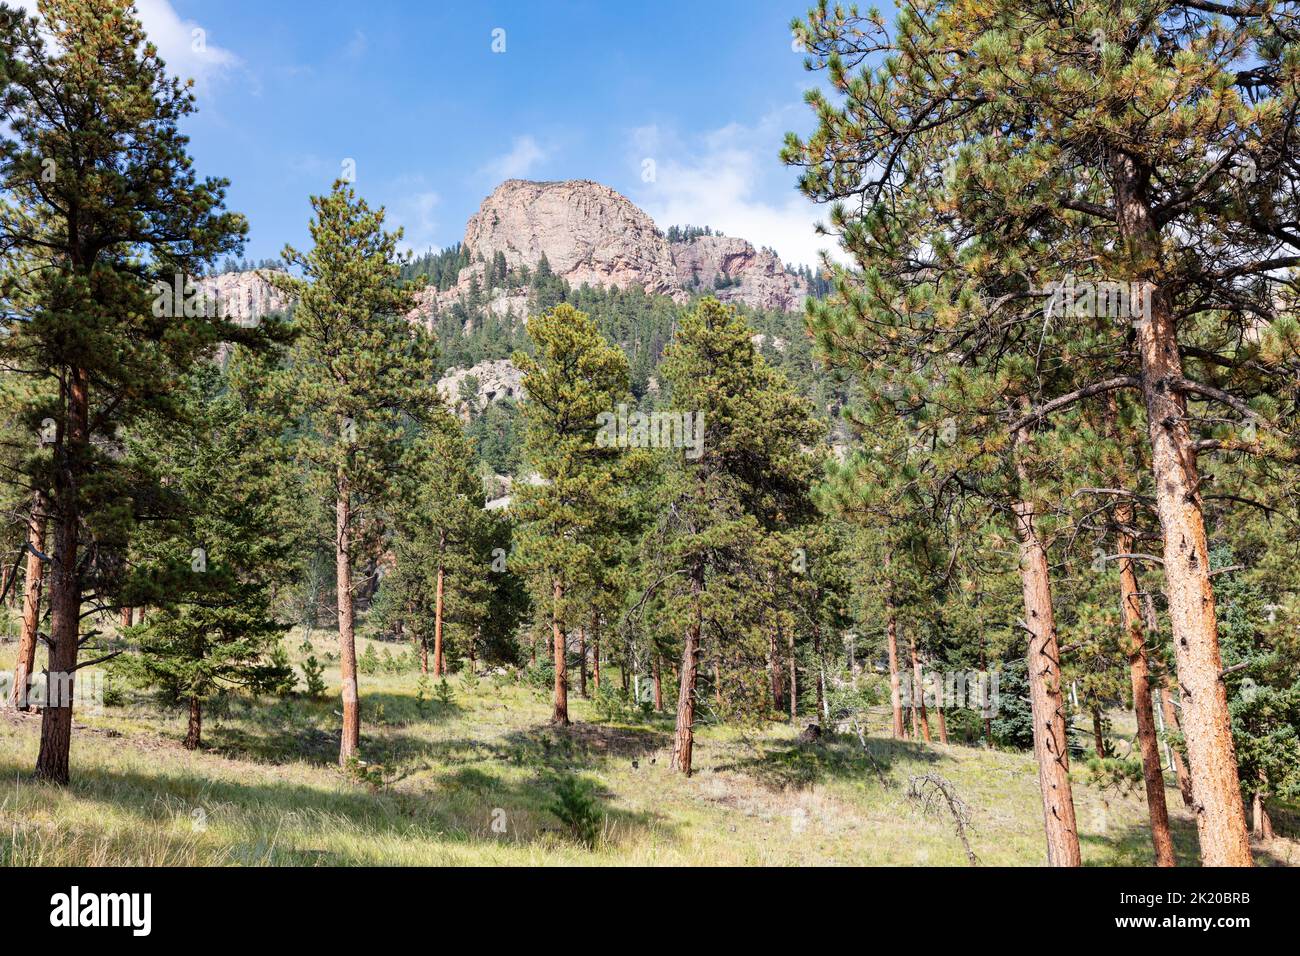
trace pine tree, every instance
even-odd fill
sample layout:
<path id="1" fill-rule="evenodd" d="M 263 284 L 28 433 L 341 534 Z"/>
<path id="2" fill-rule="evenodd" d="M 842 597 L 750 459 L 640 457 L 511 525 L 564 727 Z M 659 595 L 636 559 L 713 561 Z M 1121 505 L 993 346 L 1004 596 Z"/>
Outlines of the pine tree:
<path id="1" fill-rule="evenodd" d="M 737 313 L 709 297 L 683 318 L 662 366 L 674 412 L 703 417 L 703 440 L 697 454 L 674 456 L 664 483 L 660 524 L 650 531 L 646 549 L 654 556 L 655 586 L 667 587 L 665 602 L 675 633 L 684 633 L 680 656 L 677 722 L 672 767 L 688 775 L 692 772 L 697 683 L 704 640 L 711 633 L 721 647 L 740 629 L 761 629 L 766 618 L 763 595 L 778 568 L 787 575 L 792 557 L 773 536 L 812 516 L 809 486 L 815 462 L 804 449 L 822 437 L 807 402 L 796 395 L 783 376 L 768 366 L 753 348 L 752 331 Z"/>
<path id="2" fill-rule="evenodd" d="M 530 320 L 527 331 L 536 350 L 536 357 L 518 353 L 514 361 L 526 375 L 522 384 L 529 398 L 523 406 L 526 450 L 537 478 L 515 484 L 514 509 L 520 522 L 516 559 L 531 580 L 535 606 L 547 617 L 552 636 L 555 675 L 553 723 L 568 725 L 568 634 L 587 621 L 581 594 L 592 582 L 601 559 L 599 543 L 617 517 L 626 461 L 620 448 L 597 443 L 601 414 L 612 414 L 629 393 L 627 356 L 602 338 L 589 316 L 564 303 Z"/>
<path id="3" fill-rule="evenodd" d="M 258 356 L 237 348 L 223 375 L 216 365 L 202 365 L 184 382 L 186 429 L 146 427 L 131 436 L 128 446 L 142 466 L 158 472 L 173 517 L 144 529 L 133 544 L 133 561 L 143 567 L 132 593 L 152 608 L 147 622 L 129 631 L 139 653 L 126 658 L 125 669 L 144 685 L 158 688 L 168 702 L 182 705 L 189 713 L 184 747 L 195 750 L 201 743 L 203 704 L 226 689 L 279 690 L 292 685 L 292 673 L 283 660 L 279 640 L 286 628 L 276 621 L 271 609 L 273 589 L 289 577 L 294 539 L 292 489 L 282 479 L 282 451 L 276 417 L 261 410 L 276 356 Z"/>
<path id="4" fill-rule="evenodd" d="M 0 188 L 8 200 L 0 210 L 0 243 L 6 250 L 3 364 L 46 380 L 56 391 L 49 465 L 50 566 L 48 570 L 50 675 L 36 776 L 60 783 L 68 781 L 73 676 L 78 664 L 83 595 L 90 590 L 104 598 L 117 586 L 108 578 L 87 581 L 112 566 L 107 555 L 122 553 L 129 538 L 133 497 L 144 490 L 130 487 L 129 465 L 110 452 L 120 426 L 145 417 L 173 417 L 175 385 L 197 358 L 222 338 L 237 340 L 243 333 L 149 286 L 154 278 L 170 291 L 223 255 L 238 251 L 246 226 L 242 217 L 222 211 L 225 181 L 196 179 L 178 123 L 195 108 L 188 88 L 169 77 L 126 0 L 43 0 L 39 6 L 43 25 L 9 8 L 0 8 L 7 80 L 0 97 L 4 141 L 0 146 Z M 89 567 L 83 556 L 98 555 Z"/>
<path id="5" fill-rule="evenodd" d="M 287 384 L 308 428 L 299 446 L 304 460 L 323 484 L 324 496 L 334 511 L 334 542 L 343 710 L 340 763 L 344 765 L 357 756 L 360 736 L 360 711 L 356 667 L 353 568 L 362 534 L 379 519 L 382 505 L 397 498 L 392 476 L 402 459 L 408 434 L 438 402 L 434 379 L 433 345 L 427 333 L 404 318 L 413 306 L 411 294 L 399 281 L 398 233 L 384 231 L 384 209 L 373 210 L 340 180 L 329 194 L 311 198 L 314 215 L 309 227 L 314 247 L 305 253 L 287 246 L 282 255 L 288 265 L 299 270 L 302 278 L 278 277 L 276 281 L 297 299 L 292 322 L 296 334 Z"/>
<path id="6" fill-rule="evenodd" d="M 850 200 L 860 217 L 838 206 L 830 219 L 865 274 L 849 316 L 910 314 L 933 357 L 1040 357 L 1037 329 L 1060 335 L 1062 322 L 1043 322 L 1045 289 L 1072 276 L 1109 283 L 1103 300 L 1117 321 L 1107 347 L 1078 353 L 1074 387 L 1030 391 L 1024 416 L 1008 423 L 1010 436 L 1075 403 L 1120 388 L 1142 394 L 1156 505 L 1162 529 L 1164 570 L 1203 861 L 1212 865 L 1251 865 L 1239 792 L 1210 577 L 1198 456 L 1228 448 L 1293 457 L 1292 424 L 1273 398 L 1285 387 L 1297 335 L 1295 318 L 1275 311 L 1280 271 L 1300 263 L 1292 232 L 1296 171 L 1289 157 L 1297 116 L 1288 29 L 1267 6 L 1171 3 L 1154 13 L 1096 2 L 1075 5 L 1065 20 L 1051 4 L 999 1 L 976 8 L 907 10 L 891 30 L 877 13 L 864 17 L 820 3 L 797 29 L 810 53 L 809 66 L 826 68 L 840 106 L 816 90 L 809 95 L 821 124 L 808 142 L 789 136 L 783 158 L 802 168 L 801 186 L 818 200 Z M 1218 411 L 1192 415 L 1192 403 L 1210 403 L 1240 416 L 1237 432 L 1259 431 L 1255 439 L 1214 434 Z M 923 315 L 911 310 L 922 290 L 929 302 Z"/>

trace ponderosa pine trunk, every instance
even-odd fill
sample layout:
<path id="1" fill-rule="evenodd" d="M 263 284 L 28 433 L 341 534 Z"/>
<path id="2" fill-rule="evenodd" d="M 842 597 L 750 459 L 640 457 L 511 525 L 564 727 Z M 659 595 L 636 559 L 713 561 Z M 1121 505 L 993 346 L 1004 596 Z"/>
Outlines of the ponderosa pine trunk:
<path id="1" fill-rule="evenodd" d="M 1165 745 L 1169 755 L 1170 766 L 1174 770 L 1181 798 L 1185 806 L 1190 809 L 1194 804 L 1191 788 L 1190 776 L 1180 750 L 1174 747 L 1169 740 L 1169 734 L 1181 732 L 1178 717 L 1173 703 L 1172 688 L 1164 686 L 1156 681 L 1155 691 L 1156 701 L 1165 725 L 1166 740 Z M 1159 625 L 1154 599 L 1148 590 L 1143 593 L 1143 611 L 1144 623 L 1148 633 L 1154 638 L 1159 635 Z M 1172 685 L 1172 675 L 1166 674 L 1164 678 L 1164 684 Z"/>
<path id="2" fill-rule="evenodd" d="M 341 469 L 338 476 L 338 494 L 336 504 L 336 583 L 339 633 L 342 710 L 342 721 L 339 762 L 343 767 L 358 754 L 360 732 L 360 717 L 355 640 L 354 609 L 352 587 L 351 491 L 348 477 Z"/>
<path id="3" fill-rule="evenodd" d="M 1132 558 L 1119 558 L 1122 621 L 1124 632 L 1124 651 L 1129 660 L 1130 680 L 1152 837 L 1157 866 L 1172 868 L 1176 863 L 1165 797 L 1165 788 L 1150 685 L 1145 633 L 1136 569 Z M 1132 503 L 1121 501 L 1115 509 L 1116 524 L 1122 529 L 1132 525 L 1133 519 Z M 1133 538 L 1127 531 L 1121 530 L 1116 537 L 1117 554 L 1132 554 Z"/>
<path id="4" fill-rule="evenodd" d="M 601 657 L 600 640 L 598 634 L 593 633 L 593 680 L 594 690 L 599 693 L 601 685 Z"/>
<path id="5" fill-rule="evenodd" d="M 1175 317 L 1162 289 L 1144 277 L 1138 284 L 1150 311 L 1136 323 L 1136 337 L 1141 363 L 1141 384 L 1147 415 L 1156 505 L 1162 527 L 1164 574 L 1182 704 L 1182 725 L 1190 768 L 1202 861 L 1207 866 L 1253 866 L 1233 744 L 1222 665 L 1195 447 L 1188 426 L 1185 398 L 1179 387 L 1183 374 Z M 1155 268 L 1161 260 L 1161 239 L 1149 205 L 1150 173 L 1137 167 L 1131 157 L 1117 152 L 1111 159 L 1119 239 Z"/>
<path id="6" fill-rule="evenodd" d="M 901 740 L 907 735 L 902 720 L 902 694 L 898 677 L 898 619 L 894 614 L 893 597 L 888 595 L 885 599 L 885 634 L 889 641 L 889 705 L 893 710 L 893 725 L 894 739 Z"/>
<path id="7" fill-rule="evenodd" d="M 589 697 L 587 686 L 587 646 L 585 628 L 580 626 L 578 629 L 579 651 L 579 688 L 580 696 L 585 699 Z"/>
<path id="8" fill-rule="evenodd" d="M 445 670 L 444 663 L 443 632 L 444 585 L 445 574 L 444 559 L 446 541 L 445 532 L 440 532 L 437 569 L 436 574 L 434 637 L 434 677 L 442 676 Z"/>
<path id="9" fill-rule="evenodd" d="M 566 726 L 570 724 L 567 703 L 568 680 L 567 667 L 567 638 L 561 622 L 561 606 L 564 596 L 564 586 L 558 578 L 553 584 L 553 602 L 552 617 L 554 676 L 554 691 L 552 724 Z"/>
<path id="10" fill-rule="evenodd" d="M 41 738 L 35 773 L 36 778 L 63 785 L 69 781 L 69 760 L 72 723 L 72 700 L 79 647 L 81 584 L 78 566 L 80 512 L 78 480 L 89 448 L 89 388 L 86 372 L 72 368 L 67 383 L 64 443 L 55 473 L 52 500 L 54 515 L 54 547 L 50 580 L 50 629 L 45 701 L 42 713 Z"/>
<path id="11" fill-rule="evenodd" d="M 1094 701 L 1090 707 L 1090 711 L 1094 741 L 1094 749 L 1096 756 L 1100 759 L 1105 759 L 1106 755 L 1105 742 L 1102 721 L 1102 716 L 1099 704 Z"/>
<path id="12" fill-rule="evenodd" d="M 940 743 L 946 745 L 949 743 L 942 697 L 935 701 L 935 711 Z M 942 686 L 940 691 L 942 694 Z"/>
<path id="13" fill-rule="evenodd" d="M 184 749 L 194 750 L 200 747 L 202 722 L 201 703 L 197 696 L 190 696 L 188 704 L 188 720 L 187 733 L 183 743 Z"/>
<path id="14" fill-rule="evenodd" d="M 1262 769 L 1257 775 L 1258 785 L 1253 794 L 1252 805 L 1252 831 L 1255 837 L 1261 842 L 1270 842 L 1274 835 L 1273 826 L 1265 804 L 1265 797 L 1268 792 L 1267 776 Z"/>
<path id="15" fill-rule="evenodd" d="M 912 669 L 913 681 L 912 693 L 914 710 L 919 716 L 919 722 L 921 733 L 926 743 L 932 742 L 927 709 L 924 701 L 923 678 L 922 671 L 917 651 L 914 632 L 909 631 L 908 639 Z"/>
<path id="16" fill-rule="evenodd" d="M 657 651 L 653 657 L 653 678 L 654 708 L 656 712 L 662 713 L 663 709 L 662 681 L 661 674 L 661 656 Z"/>
<path id="17" fill-rule="evenodd" d="M 28 519 L 27 539 L 28 549 L 26 560 L 21 630 L 16 657 L 14 678 L 10 693 L 10 706 L 23 711 L 29 710 L 28 694 L 31 677 L 34 668 L 39 629 L 41 597 L 44 577 L 44 563 L 37 552 L 44 554 L 48 503 L 44 494 L 38 491 L 33 494 L 32 510 Z"/>
<path id="18" fill-rule="evenodd" d="M 1195 805 L 1190 775 L 1180 750 L 1170 744 L 1169 749 L 1172 763 L 1183 804 L 1190 809 Z M 1172 732 L 1181 733 L 1178 715 L 1173 702 L 1173 692 L 1171 688 L 1161 688 L 1159 692 L 1160 702 L 1168 733 Z"/>
<path id="19" fill-rule="evenodd" d="M 1069 774 L 1067 730 L 1061 690 L 1060 656 L 1046 553 L 1035 524 L 1036 512 L 1034 503 L 1026 497 L 1015 504 L 1013 510 L 1015 531 L 1019 544 L 1023 604 L 1028 632 L 1027 669 L 1030 691 L 1034 746 L 1043 805 L 1048 864 L 1052 866 L 1080 866 L 1081 860 L 1075 811 Z M 1022 488 L 1028 488 L 1027 470 L 1017 452 L 1016 469 Z M 1028 432 L 1022 431 L 1015 436 L 1017 447 L 1028 443 Z"/>
<path id="20" fill-rule="evenodd" d="M 693 747 L 693 727 L 695 708 L 695 688 L 699 657 L 702 625 L 703 566 L 696 564 L 690 577 L 691 619 L 686 630 L 680 669 L 679 696 L 674 746 L 670 767 L 690 776 L 692 769 Z"/>
<path id="21" fill-rule="evenodd" d="M 789 701 L 789 716 L 792 724 L 797 721 L 798 699 L 797 666 L 795 654 L 794 633 L 792 628 L 787 634 L 787 644 L 789 671 L 788 697 Z"/>
<path id="22" fill-rule="evenodd" d="M 820 628 L 814 624 L 813 631 L 813 647 L 818 669 L 815 685 L 816 701 L 816 710 L 823 722 L 827 723 L 827 707 L 825 691 L 825 664 L 822 653 L 822 645 Z"/>
<path id="23" fill-rule="evenodd" d="M 783 674 L 779 659 L 779 645 L 780 629 L 778 625 L 769 630 L 769 650 L 768 667 L 773 711 L 784 712 L 786 708 L 786 702 L 783 685 Z"/>

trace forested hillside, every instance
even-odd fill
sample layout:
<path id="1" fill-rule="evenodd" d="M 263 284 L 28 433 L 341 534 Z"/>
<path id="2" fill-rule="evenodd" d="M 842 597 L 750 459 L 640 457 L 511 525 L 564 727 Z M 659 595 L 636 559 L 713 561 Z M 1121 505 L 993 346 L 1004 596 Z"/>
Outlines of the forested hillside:
<path id="1" fill-rule="evenodd" d="M 242 260 L 248 221 L 227 206 L 227 180 L 198 177 L 181 127 L 198 103 L 158 57 L 126 0 L 44 0 L 41 23 L 0 2 L 0 625 L 0 667 L 11 671 L 0 727 L 0 765 L 14 789 L 0 805 L 0 859 L 7 863 L 447 863 L 508 862 L 1289 865 L 1295 856 L 1300 785 L 1300 497 L 1300 351 L 1294 11 L 1170 3 L 1151 15 L 1085 2 L 1067 26 L 1055 6 L 1023 3 L 907 8 L 894 23 L 821 4 L 793 26 L 813 77 L 811 135 L 789 135 L 779 161 L 804 195 L 827 206 L 828 238 L 845 254 L 810 268 L 706 226 L 658 225 L 622 195 L 591 180 L 506 180 L 484 200 L 459 244 L 412 258 L 391 214 L 346 176 L 304 198 L 305 240 L 255 264 Z"/>

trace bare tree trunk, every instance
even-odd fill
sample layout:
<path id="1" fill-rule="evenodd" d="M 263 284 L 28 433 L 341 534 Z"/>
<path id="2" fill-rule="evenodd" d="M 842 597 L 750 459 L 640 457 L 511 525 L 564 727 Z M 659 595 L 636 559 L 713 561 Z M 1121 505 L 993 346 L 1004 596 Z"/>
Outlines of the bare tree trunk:
<path id="1" fill-rule="evenodd" d="M 601 659 L 600 640 L 598 634 L 593 633 L 593 680 L 595 692 L 599 693 L 601 682 Z"/>
<path id="2" fill-rule="evenodd" d="M 908 638 L 913 675 L 913 691 L 914 707 L 919 714 L 920 728 L 926 743 L 931 743 L 932 741 L 928 715 L 924 700 L 922 671 L 917 652 L 914 632 L 909 631 Z"/>
<path id="3" fill-rule="evenodd" d="M 10 694 L 10 706 L 25 711 L 29 709 L 28 692 L 35 661 L 40 619 L 40 604 L 44 573 L 44 563 L 35 552 L 44 553 L 48 503 L 43 493 L 38 491 L 33 495 L 32 510 L 28 520 L 28 551 L 26 559 L 25 580 L 23 599 L 22 626 L 16 657 L 14 679 Z"/>
<path id="4" fill-rule="evenodd" d="M 1122 557 L 1119 562 L 1122 618 L 1125 634 L 1124 650 L 1129 660 L 1130 679 L 1153 843 L 1157 866 L 1171 867 L 1176 865 L 1165 796 L 1165 789 L 1155 725 L 1138 582 L 1133 560 Z M 1132 525 L 1134 507 L 1125 499 L 1115 509 L 1115 522 L 1122 528 Z M 1120 531 L 1116 538 L 1117 554 L 1131 554 L 1133 549 L 1133 537 L 1125 531 Z"/>
<path id="5" fill-rule="evenodd" d="M 947 745 L 949 742 L 942 698 L 936 700 L 935 707 L 939 737 L 941 744 Z"/>
<path id="6" fill-rule="evenodd" d="M 1015 529 L 1020 546 L 1020 570 L 1026 625 L 1030 635 L 1027 656 L 1027 663 L 1034 731 L 1034 748 L 1039 771 L 1040 790 L 1043 803 L 1048 864 L 1054 866 L 1080 866 L 1081 860 L 1075 812 L 1069 775 L 1066 724 L 1060 684 L 1059 650 L 1046 553 L 1035 526 L 1036 511 L 1032 500 L 1021 500 L 1014 505 Z M 1027 471 L 1018 453 L 1015 465 L 1022 488 L 1028 488 Z M 1022 431 L 1015 437 L 1018 446 L 1028 442 L 1028 434 Z"/>
<path id="7" fill-rule="evenodd" d="M 201 702 L 197 696 L 191 696 L 188 703 L 188 722 L 187 733 L 183 743 L 184 749 L 195 750 L 200 746 L 202 721 Z"/>
<path id="8" fill-rule="evenodd" d="M 78 477 L 89 447 L 89 405 L 87 376 L 83 370 L 73 368 L 67 385 L 66 422 L 62 446 L 56 445 L 56 468 L 53 488 L 54 540 L 50 586 L 50 633 L 45 705 L 42 712 L 41 738 L 35 773 L 36 778 L 63 785 L 69 781 L 69 759 L 72 724 L 72 698 L 79 647 L 81 583 L 78 567 L 79 500 Z"/>
<path id="9" fill-rule="evenodd" d="M 567 727 L 570 723 L 567 705 L 568 680 L 567 667 L 567 637 L 561 623 L 560 608 L 564 595 L 563 583 L 558 578 L 553 585 L 553 608 L 552 612 L 554 675 L 554 709 L 551 723 Z"/>
<path id="10" fill-rule="evenodd" d="M 657 650 L 653 657 L 653 677 L 654 707 L 656 712 L 662 713 L 664 708 L 662 690 L 661 667 L 661 657 Z"/>
<path id="11" fill-rule="evenodd" d="M 695 708 L 695 688 L 702 623 L 703 567 L 697 563 L 692 570 L 690 582 L 691 606 L 692 617 L 686 632 L 680 669 L 679 699 L 673 752 L 670 767 L 688 776 L 692 773 L 693 741 L 693 727 Z"/>
<path id="12" fill-rule="evenodd" d="M 1169 762 L 1175 773 L 1182 801 L 1186 807 L 1191 808 L 1194 803 L 1191 788 L 1191 782 L 1182 753 L 1169 742 L 1170 733 L 1181 733 L 1177 714 L 1172 699 L 1172 693 L 1163 686 L 1156 685 L 1155 690 L 1159 712 L 1165 724 L 1165 745 L 1169 755 Z M 1148 633 L 1154 637 L 1159 634 L 1159 624 L 1152 594 L 1148 591 L 1142 593 L 1144 622 Z M 1165 675 L 1165 682 L 1172 682 L 1172 675 Z"/>
<path id="13" fill-rule="evenodd" d="M 355 640 L 354 611 L 352 588 L 351 496 L 349 479 L 341 470 L 338 477 L 338 495 L 336 505 L 336 583 L 338 612 L 343 715 L 339 761 L 344 766 L 357 755 L 360 735 L 360 715 Z"/>
<path id="14" fill-rule="evenodd" d="M 1182 722 L 1190 766 L 1202 861 L 1207 866 L 1253 866 L 1237 770 L 1221 658 L 1196 455 L 1186 418 L 1186 400 L 1177 387 L 1183 372 L 1174 317 L 1162 290 L 1143 278 L 1143 291 L 1149 294 L 1150 314 L 1136 324 L 1143 396 L 1147 414 L 1156 504 L 1162 526 L 1164 573 L 1183 710 Z M 1137 168 L 1131 158 L 1117 152 L 1112 160 L 1119 237 L 1148 262 L 1159 263 L 1161 238 L 1148 202 L 1149 174 Z"/>

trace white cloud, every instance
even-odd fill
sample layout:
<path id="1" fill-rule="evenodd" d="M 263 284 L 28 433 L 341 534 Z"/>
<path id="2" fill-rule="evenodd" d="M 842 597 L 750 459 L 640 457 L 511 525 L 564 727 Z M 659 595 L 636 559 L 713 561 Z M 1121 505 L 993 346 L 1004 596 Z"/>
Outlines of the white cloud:
<path id="1" fill-rule="evenodd" d="M 150 41 L 154 43 L 170 74 L 182 78 L 192 78 L 200 85 L 205 84 L 239 64 L 240 60 L 233 52 L 214 43 L 206 27 L 195 21 L 182 19 L 172 6 L 170 0 L 135 0 L 138 16 Z M 17 5 L 32 14 L 38 13 L 36 0 L 16 0 Z"/>
<path id="2" fill-rule="evenodd" d="M 507 153 L 491 161 L 482 170 L 493 179 L 495 183 L 503 180 L 526 177 L 533 168 L 547 157 L 549 151 L 538 144 L 532 135 L 525 135 L 514 139 L 511 150 Z"/>
<path id="3" fill-rule="evenodd" d="M 796 191 L 794 171 L 781 165 L 778 155 L 785 131 L 797 120 L 793 107 L 771 113 L 754 126 L 734 123 L 685 140 L 670 129 L 650 125 L 631 130 L 628 153 L 635 168 L 637 187 L 631 196 L 663 229 L 671 225 L 707 225 L 730 236 L 746 239 L 758 247 L 773 247 L 785 262 L 815 266 L 820 262 L 819 250 L 829 249 L 836 260 L 843 260 L 834 236 L 817 236 L 813 225 L 828 218 L 829 209 L 812 203 Z"/>

